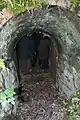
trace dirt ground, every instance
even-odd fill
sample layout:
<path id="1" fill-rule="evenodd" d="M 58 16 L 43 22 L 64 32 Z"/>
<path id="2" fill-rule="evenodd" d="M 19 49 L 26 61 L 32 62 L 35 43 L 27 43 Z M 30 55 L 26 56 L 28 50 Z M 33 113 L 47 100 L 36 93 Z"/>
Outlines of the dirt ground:
<path id="1" fill-rule="evenodd" d="M 59 97 L 58 91 L 56 90 L 55 85 L 53 80 L 50 76 L 50 73 L 48 72 L 40 72 L 42 73 L 38 72 L 40 73 L 34 73 L 23 76 L 21 81 L 22 83 L 22 92 L 21 97 L 22 101 L 21 99 L 19 105 L 17 112 L 17 115 L 19 120 L 62 120 L 64 108 L 63 109 L 62 102 L 63 98 Z"/>

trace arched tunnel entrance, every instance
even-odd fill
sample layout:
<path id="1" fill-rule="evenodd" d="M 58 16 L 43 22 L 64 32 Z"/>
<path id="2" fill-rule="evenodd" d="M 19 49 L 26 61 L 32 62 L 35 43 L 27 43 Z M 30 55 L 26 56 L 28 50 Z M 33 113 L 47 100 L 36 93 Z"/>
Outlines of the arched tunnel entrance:
<path id="1" fill-rule="evenodd" d="M 55 80 L 56 82 L 56 86 L 58 87 L 59 93 L 66 96 L 66 98 L 70 98 L 80 87 L 80 53 L 79 55 L 80 47 L 80 36 L 79 31 L 80 31 L 78 26 L 80 20 L 76 16 L 76 20 L 71 18 L 75 18 L 75 14 L 57 6 L 51 6 L 49 7 L 34 9 L 32 13 L 25 12 L 13 18 L 3 26 L 1 31 L 0 32 L 0 59 L 4 59 L 2 60 L 5 61 L 6 65 L 6 71 L 1 70 L 0 73 L 1 78 L 0 81 L 0 85 L 2 85 L 0 89 L 0 91 L 2 91 L 8 88 L 18 88 L 19 85 L 22 85 L 22 95 L 21 95 L 23 100 L 20 100 L 18 109 L 17 110 L 17 114 L 19 118 L 20 115 L 20 119 L 25 120 L 58 120 L 58 116 L 61 117 L 61 112 L 58 110 L 62 110 L 62 108 L 61 104 L 57 104 L 61 101 L 60 100 L 58 93 L 55 86 Z M 34 29 L 34 27 L 38 31 L 44 33 L 48 32 L 49 38 L 51 40 L 52 48 L 49 55 L 51 57 L 48 57 L 49 66 L 47 70 L 43 67 L 44 65 L 41 66 L 45 69 L 40 69 L 39 59 L 38 55 L 37 60 L 35 67 L 31 66 L 32 65 L 29 58 L 28 62 L 27 67 L 24 65 L 21 67 L 19 65 L 20 64 L 18 55 L 16 53 L 16 49 L 20 42 L 23 36 L 23 39 L 26 33 L 30 40 L 32 40 L 30 34 L 31 36 Z M 10 104 L 11 105 L 7 106 L 8 109 L 3 111 L 3 108 L 0 109 L 3 113 L 3 114 L 0 113 L 0 117 L 2 115 L 6 116 L 6 114 L 12 113 L 16 114 L 16 110 L 14 113 L 15 108 L 17 108 L 17 94 L 16 95 L 15 103 L 14 105 Z M 24 72 L 27 74 L 23 74 L 18 71 L 20 71 L 19 67 L 20 68 L 25 68 Z M 23 61 L 28 61 L 24 59 L 23 59 Z M 19 80 L 19 84 L 18 85 L 18 80 Z M 76 22 L 77 21 L 78 24 L 77 25 Z M 39 35 L 38 38 L 40 39 Z M 20 75 L 20 79 L 17 78 L 19 78 Z M 21 62 L 22 64 L 22 59 Z M 16 70 L 17 67 L 17 72 Z M 4 112 L 7 111 L 6 113 Z"/>
<path id="2" fill-rule="evenodd" d="M 24 36 L 20 39 L 16 45 L 15 50 L 16 54 L 15 54 L 17 58 L 16 61 L 16 63 L 18 74 L 21 78 L 22 73 L 24 76 L 24 74 L 28 74 L 32 71 L 37 73 L 41 71 L 44 72 L 42 71 L 46 72 L 50 72 L 50 73 L 53 77 L 53 78 L 56 82 L 56 58 L 58 57 L 56 53 L 57 48 L 54 48 L 54 46 L 51 39 L 52 39 L 50 35 L 49 34 L 39 30 L 35 31 L 34 31 L 28 35 Z"/>
<path id="3" fill-rule="evenodd" d="M 50 114 L 52 110 L 53 109 L 48 107 L 50 106 L 48 105 L 53 104 L 54 100 L 56 102 L 57 100 L 58 92 L 56 88 L 56 69 L 58 56 L 56 51 L 57 51 L 52 42 L 52 39 L 50 35 L 44 31 L 37 31 L 39 30 L 31 32 L 29 35 L 27 35 L 22 37 L 17 43 L 15 49 L 17 60 L 17 69 L 20 80 L 19 81 L 20 87 L 19 92 L 21 92 L 19 96 L 19 102 L 20 100 L 19 106 L 17 110 L 17 116 L 22 120 L 21 118 L 28 120 L 29 119 L 35 120 L 42 119 L 42 120 L 50 118 Z M 58 106 L 58 104 L 54 103 L 56 104 L 56 110 Z M 52 117 L 55 115 L 51 115 Z M 55 112 L 58 113 L 58 112 L 59 111 Z M 24 114 L 25 112 L 27 113 L 25 114 Z M 47 112 L 49 111 L 50 113 Z M 29 109 L 28 107 L 29 105 Z M 47 105 L 47 109 L 46 107 Z M 25 111 L 27 110 L 27 112 Z M 23 117 L 23 113 L 24 115 Z"/>

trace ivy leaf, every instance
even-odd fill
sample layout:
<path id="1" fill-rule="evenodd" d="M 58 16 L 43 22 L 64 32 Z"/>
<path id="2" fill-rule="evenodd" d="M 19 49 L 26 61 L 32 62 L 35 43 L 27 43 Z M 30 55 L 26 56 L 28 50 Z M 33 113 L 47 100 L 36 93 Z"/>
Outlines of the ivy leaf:
<path id="1" fill-rule="evenodd" d="M 7 100 L 6 99 L 6 95 L 4 93 L 0 93 L 0 102 L 3 101 Z"/>
<path id="2" fill-rule="evenodd" d="M 4 93 L 6 94 L 7 98 L 9 98 L 13 97 L 14 93 L 15 95 L 14 88 L 9 88 L 7 89 L 6 89 Z"/>
<path id="3" fill-rule="evenodd" d="M 70 2 L 70 6 L 73 8 L 78 4 L 79 0 L 71 0 Z"/>

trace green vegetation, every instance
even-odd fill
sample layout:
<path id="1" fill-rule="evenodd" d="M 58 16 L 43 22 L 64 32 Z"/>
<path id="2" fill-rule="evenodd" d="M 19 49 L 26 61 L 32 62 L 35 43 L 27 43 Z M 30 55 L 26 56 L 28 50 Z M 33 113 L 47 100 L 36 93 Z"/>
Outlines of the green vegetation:
<path id="1" fill-rule="evenodd" d="M 12 13 L 16 15 L 17 14 L 25 11 L 26 10 L 33 8 L 35 8 L 39 7 L 43 4 L 47 3 L 48 0 L 0 0 L 0 6 L 5 8 L 12 12 Z M 76 10 L 78 8 L 80 11 L 79 7 L 80 9 L 80 0 L 64 0 L 62 1 L 68 2 L 66 1 L 70 1 L 70 8 L 72 8 Z M 57 2 L 60 1 L 62 0 L 58 0 Z"/>
<path id="2" fill-rule="evenodd" d="M 76 93 L 71 99 L 64 102 L 65 107 L 66 111 L 66 113 L 63 120 L 80 120 L 80 91 L 76 92 Z"/>
<path id="3" fill-rule="evenodd" d="M 15 100 L 14 96 L 15 92 L 14 93 L 14 88 L 8 88 L 6 89 L 0 93 L 0 105 L 1 103 L 2 107 L 5 107 L 8 103 L 9 105 L 9 103 L 14 105 L 14 100 Z M 6 70 L 5 64 L 3 59 L 0 59 L 0 69 Z"/>
<path id="4" fill-rule="evenodd" d="M 78 5 L 80 4 L 80 1 L 78 0 L 70 0 L 70 5 L 73 9 L 74 8 Z"/>
<path id="5" fill-rule="evenodd" d="M 13 96 L 15 95 L 14 88 L 9 88 L 4 91 L 0 93 L 0 103 L 2 106 L 3 107 L 4 107 L 9 103 L 14 105 L 14 102 L 15 98 Z"/>
<path id="6" fill-rule="evenodd" d="M 70 0 L 70 8 L 72 8 L 76 13 L 80 12 L 80 0 Z"/>
<path id="7" fill-rule="evenodd" d="M 12 12 L 13 14 L 17 14 L 25 11 L 26 10 L 33 8 L 36 8 L 47 2 L 47 0 L 0 0 L 0 5 L 6 8 Z"/>

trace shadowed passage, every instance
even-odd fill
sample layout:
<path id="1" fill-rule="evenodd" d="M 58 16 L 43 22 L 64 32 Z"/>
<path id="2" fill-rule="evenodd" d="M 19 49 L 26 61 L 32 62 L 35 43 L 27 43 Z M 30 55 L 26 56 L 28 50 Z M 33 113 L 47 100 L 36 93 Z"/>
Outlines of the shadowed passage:
<path id="1" fill-rule="evenodd" d="M 16 47 L 17 58 L 18 62 L 19 69 L 21 73 L 26 74 L 33 70 L 35 68 L 42 69 L 40 70 L 45 70 L 49 69 L 49 55 L 51 44 L 50 38 L 49 36 L 44 34 L 45 33 L 38 32 L 34 32 L 29 36 L 25 36 L 20 40 L 19 41 Z"/>

